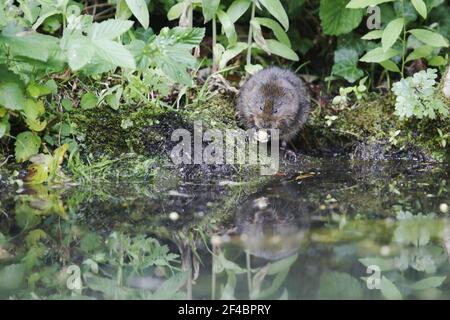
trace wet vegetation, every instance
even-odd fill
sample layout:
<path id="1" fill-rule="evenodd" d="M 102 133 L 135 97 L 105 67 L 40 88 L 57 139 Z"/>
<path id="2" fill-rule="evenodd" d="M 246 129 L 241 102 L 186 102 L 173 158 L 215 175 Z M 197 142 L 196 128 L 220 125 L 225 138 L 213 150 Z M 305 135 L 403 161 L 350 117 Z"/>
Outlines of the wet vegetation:
<path id="1" fill-rule="evenodd" d="M 5 0 L 0 5 L 0 299 L 449 299 L 450 238 L 449 205 L 450 72 L 449 67 L 450 5 L 444 0 L 211 0 L 81 0 Z M 255 165 L 174 165 L 168 156 L 178 142 L 170 141 L 175 129 L 193 130 L 194 121 L 201 121 L 204 129 L 241 129 L 234 101 L 245 78 L 272 64 L 291 69 L 304 79 L 311 94 L 312 109 L 307 125 L 291 143 L 298 159 L 283 157 L 277 174 L 263 177 Z"/>

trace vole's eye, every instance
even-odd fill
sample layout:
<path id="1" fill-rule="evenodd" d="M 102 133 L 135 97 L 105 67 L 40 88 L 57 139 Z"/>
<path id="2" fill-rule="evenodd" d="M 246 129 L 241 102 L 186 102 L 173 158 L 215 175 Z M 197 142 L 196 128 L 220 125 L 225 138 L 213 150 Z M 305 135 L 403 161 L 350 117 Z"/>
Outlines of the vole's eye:
<path id="1" fill-rule="evenodd" d="M 278 109 L 274 109 L 273 112 L 273 114 L 277 114 L 278 113 Z"/>
<path id="2" fill-rule="evenodd" d="M 261 104 L 260 109 L 262 112 L 263 110 L 263 106 Z"/>

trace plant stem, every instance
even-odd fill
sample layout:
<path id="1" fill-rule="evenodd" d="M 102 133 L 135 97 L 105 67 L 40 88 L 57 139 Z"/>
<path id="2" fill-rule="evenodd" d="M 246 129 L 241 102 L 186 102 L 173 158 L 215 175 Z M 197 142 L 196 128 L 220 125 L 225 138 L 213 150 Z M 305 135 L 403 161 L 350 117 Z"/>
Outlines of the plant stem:
<path id="1" fill-rule="evenodd" d="M 248 38 L 247 58 L 246 64 L 249 65 L 251 65 L 251 56 L 252 50 L 253 32 L 253 28 L 251 24 L 250 22 Z M 255 18 L 256 10 L 256 5 L 255 0 L 252 0 L 252 6 L 251 17 L 251 21 Z"/>
<path id="2" fill-rule="evenodd" d="M 403 34 L 402 53 L 402 60 L 401 77 L 404 78 L 404 72 L 405 64 L 406 44 L 406 26 L 405 13 L 404 0 L 401 0 L 402 8 L 402 15 L 404 20 L 403 27 Z"/>
<path id="3" fill-rule="evenodd" d="M 217 39 L 217 27 L 216 16 L 214 16 L 212 20 L 212 45 L 213 57 L 213 61 L 212 72 L 214 73 L 218 71 L 218 63 L 216 54 L 217 50 L 216 51 Z"/>

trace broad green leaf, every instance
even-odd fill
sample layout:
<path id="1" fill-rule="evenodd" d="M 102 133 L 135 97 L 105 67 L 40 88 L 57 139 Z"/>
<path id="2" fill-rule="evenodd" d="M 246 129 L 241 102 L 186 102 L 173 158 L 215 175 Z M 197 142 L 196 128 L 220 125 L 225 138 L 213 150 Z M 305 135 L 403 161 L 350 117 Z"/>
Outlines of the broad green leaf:
<path id="1" fill-rule="evenodd" d="M 0 269 L 0 292 L 6 290 L 15 290 L 21 287 L 25 279 L 25 266 L 22 264 L 12 264 L 4 267 Z"/>
<path id="2" fill-rule="evenodd" d="M 259 24 L 272 30 L 276 38 L 282 43 L 289 47 L 291 47 L 291 43 L 288 36 L 281 26 L 278 22 L 272 19 L 268 18 L 255 18 L 255 19 Z"/>
<path id="3" fill-rule="evenodd" d="M 167 14 L 167 17 L 169 21 L 173 21 L 174 20 L 179 19 L 182 14 L 184 10 L 186 5 L 185 2 L 180 2 L 178 3 L 177 3 L 170 8 Z"/>
<path id="4" fill-rule="evenodd" d="M 332 70 L 332 73 L 339 76 L 345 78 L 348 82 L 353 83 L 364 76 L 364 72 L 357 67 L 359 58 L 357 50 L 344 48 L 344 49 L 335 50 L 334 63 Z"/>
<path id="5" fill-rule="evenodd" d="M 326 272 L 321 275 L 320 280 L 318 294 L 318 299 L 338 299 L 342 300 L 351 299 L 361 299 L 363 295 L 362 287 L 358 280 L 346 273 L 338 272 Z"/>
<path id="6" fill-rule="evenodd" d="M 231 47 L 224 52 L 223 53 L 220 60 L 219 67 L 221 69 L 225 68 L 228 62 L 234 58 L 242 52 L 248 48 L 248 44 L 243 42 L 237 42 L 235 46 Z"/>
<path id="7" fill-rule="evenodd" d="M 205 23 L 210 21 L 216 15 L 220 2 L 220 0 L 202 0 L 202 9 Z"/>
<path id="8" fill-rule="evenodd" d="M 40 16 L 36 21 L 32 27 L 33 30 L 37 30 L 40 25 L 42 25 L 45 21 L 45 20 L 51 16 L 58 14 L 62 14 L 62 11 L 58 10 L 51 10 Z"/>
<path id="9" fill-rule="evenodd" d="M 116 66 L 124 68 L 135 69 L 136 67 L 135 63 L 134 58 L 128 49 L 126 49 L 123 45 L 113 41 L 109 40 L 105 40 L 97 40 L 94 44 L 97 50 L 97 56 L 106 61 Z"/>
<path id="10" fill-rule="evenodd" d="M 88 92 L 89 93 L 85 93 L 82 97 L 80 103 L 81 108 L 86 110 L 95 108 L 97 104 L 98 100 L 96 95 L 94 93 Z"/>
<path id="11" fill-rule="evenodd" d="M 284 270 L 288 270 L 291 266 L 298 258 L 298 254 L 294 254 L 296 255 L 293 255 L 283 259 L 269 264 L 269 269 L 268 267 L 267 275 L 273 275 L 278 273 Z"/>
<path id="12" fill-rule="evenodd" d="M 40 137 L 33 133 L 28 131 L 20 133 L 16 138 L 15 147 L 15 152 L 16 162 L 20 163 L 25 161 L 29 159 L 38 153 L 41 143 Z"/>
<path id="13" fill-rule="evenodd" d="M 227 14 L 232 22 L 234 23 L 238 21 L 247 11 L 251 4 L 251 0 L 235 0 L 229 7 L 227 10 Z"/>
<path id="14" fill-rule="evenodd" d="M 289 19 L 284 8 L 282 4 L 279 0 L 258 0 L 258 2 L 262 4 L 269 12 L 272 16 L 273 16 L 279 21 L 286 31 L 289 29 Z"/>
<path id="15" fill-rule="evenodd" d="M 359 8 L 365 8 L 369 6 L 373 6 L 378 5 L 383 3 L 392 2 L 396 0 L 351 0 L 346 6 L 346 8 L 356 9 Z"/>
<path id="16" fill-rule="evenodd" d="M 229 46 L 234 46 L 237 42 L 237 36 L 234 24 L 232 22 L 228 16 L 224 11 L 218 9 L 217 13 L 220 23 L 221 23 L 227 37 L 229 44 Z"/>
<path id="17" fill-rule="evenodd" d="M 360 61 L 364 62 L 373 63 L 379 63 L 387 60 L 399 54 L 399 52 L 393 49 L 388 49 L 385 53 L 382 47 L 378 47 L 368 52 L 361 58 L 360 57 Z"/>
<path id="18" fill-rule="evenodd" d="M 106 39 L 107 40 L 112 40 L 118 37 L 127 31 L 132 27 L 133 23 L 132 21 L 126 20 L 109 19 L 100 23 L 94 23 L 91 28 L 89 34 L 90 39 L 94 41 Z"/>
<path id="19" fill-rule="evenodd" d="M 73 71 L 78 71 L 86 65 L 90 63 L 94 54 L 95 54 L 95 50 L 93 46 L 91 41 L 86 37 L 79 37 L 73 39 L 69 42 L 69 46 L 67 50 L 67 55 L 68 63 L 70 67 Z"/>
<path id="20" fill-rule="evenodd" d="M 392 72 L 401 73 L 401 71 L 397 65 L 391 60 L 385 60 L 387 61 L 380 62 L 380 65 L 384 67 L 387 70 Z"/>
<path id="21" fill-rule="evenodd" d="M 409 32 L 415 36 L 418 40 L 430 46 L 435 47 L 448 47 L 449 44 L 447 39 L 442 36 L 441 34 L 427 30 L 423 29 L 413 29 L 408 31 Z"/>
<path id="22" fill-rule="evenodd" d="M 116 18 L 120 19 L 125 20 L 129 19 L 133 14 L 129 8 L 125 0 L 118 0 L 116 10 Z"/>
<path id="23" fill-rule="evenodd" d="M 8 134 L 9 134 L 10 128 L 10 124 L 8 118 L 9 117 L 4 116 L 4 117 L 0 119 L 0 139 L 4 136 Z"/>
<path id="24" fill-rule="evenodd" d="M 58 49 L 58 38 L 33 32 L 22 32 L 20 33 L 14 34 L 6 36 L 0 36 L 0 44 L 5 43 L 9 46 L 11 54 L 14 56 L 19 56 L 37 60 L 44 62 L 47 62 L 50 56 L 54 54 Z"/>
<path id="25" fill-rule="evenodd" d="M 266 40 L 263 35 L 261 27 L 259 23 L 256 19 L 251 19 L 250 23 L 252 27 L 253 34 L 253 38 L 257 45 L 268 54 L 271 54 L 270 50 L 267 44 Z"/>
<path id="26" fill-rule="evenodd" d="M 383 32 L 383 30 L 374 30 L 367 33 L 367 34 L 360 38 L 363 40 L 374 40 L 382 38 Z"/>
<path id="27" fill-rule="evenodd" d="M 299 58 L 297 54 L 290 48 L 284 44 L 278 41 L 271 39 L 267 40 L 266 41 L 267 45 L 271 53 L 292 61 L 299 61 Z"/>
<path id="28" fill-rule="evenodd" d="M 445 58 L 441 56 L 434 56 L 429 59 L 428 60 L 429 65 L 434 66 L 444 66 L 448 64 L 448 59 Z"/>
<path id="29" fill-rule="evenodd" d="M 348 33 L 354 29 L 359 26 L 363 18 L 363 10 L 359 9 L 356 10 L 344 8 L 348 0 L 320 0 L 320 9 L 319 14 L 323 31 L 326 35 L 339 35 L 343 34 Z"/>
<path id="30" fill-rule="evenodd" d="M 403 18 L 399 18 L 390 22 L 386 27 L 383 32 L 382 39 L 381 41 L 384 52 L 387 52 L 394 44 L 397 40 L 401 33 L 402 33 L 404 25 L 404 20 Z"/>
<path id="31" fill-rule="evenodd" d="M 10 82 L 6 82 L 4 83 L 0 83 L 0 105 L 7 109 L 14 110 L 19 110 L 23 109 L 25 102 L 24 94 L 19 84 Z"/>
<path id="32" fill-rule="evenodd" d="M 144 28 L 147 29 L 149 26 L 149 12 L 145 0 L 125 0 L 126 4 L 133 14 Z"/>
<path id="33" fill-rule="evenodd" d="M 425 19 L 427 18 L 427 8 L 425 2 L 422 0 L 411 0 L 412 3 L 417 12 Z"/>
<path id="34" fill-rule="evenodd" d="M 402 295 L 394 283 L 384 276 L 382 276 L 381 283 L 380 282 L 381 288 L 381 292 L 384 297 L 389 300 L 403 300 Z"/>
<path id="35" fill-rule="evenodd" d="M 407 62 L 423 58 L 425 58 L 431 55 L 433 51 L 433 48 L 430 46 L 424 45 L 414 49 L 414 51 L 409 54 L 405 61 L 406 62 Z"/>
<path id="36" fill-rule="evenodd" d="M 433 277 L 429 277 L 421 280 L 413 284 L 411 287 L 414 290 L 425 290 L 431 288 L 435 288 L 441 286 L 444 281 L 445 281 L 447 277 L 445 276 L 435 276 Z"/>

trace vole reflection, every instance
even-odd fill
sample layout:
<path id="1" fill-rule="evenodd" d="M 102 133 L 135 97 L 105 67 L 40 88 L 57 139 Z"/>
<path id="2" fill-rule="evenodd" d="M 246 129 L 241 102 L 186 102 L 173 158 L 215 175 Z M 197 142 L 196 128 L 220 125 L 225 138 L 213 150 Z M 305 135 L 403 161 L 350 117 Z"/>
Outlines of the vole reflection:
<path id="1" fill-rule="evenodd" d="M 247 251 L 252 255 L 273 261 L 287 257 L 296 253 L 299 249 L 305 234 L 306 230 L 309 226 L 308 212 L 310 211 L 301 200 L 300 192 L 297 184 L 279 184 L 281 185 L 266 189 L 253 195 L 238 208 L 235 220 L 237 231 L 240 236 L 241 242 Z"/>

